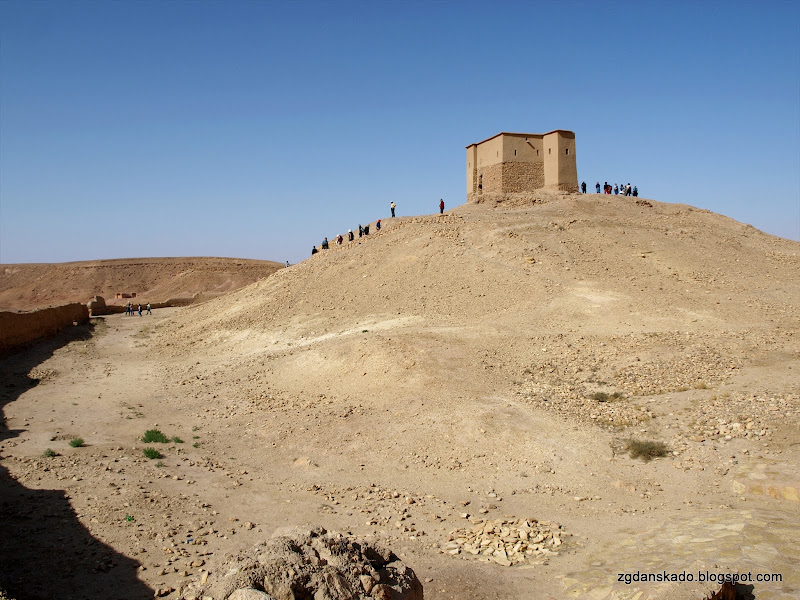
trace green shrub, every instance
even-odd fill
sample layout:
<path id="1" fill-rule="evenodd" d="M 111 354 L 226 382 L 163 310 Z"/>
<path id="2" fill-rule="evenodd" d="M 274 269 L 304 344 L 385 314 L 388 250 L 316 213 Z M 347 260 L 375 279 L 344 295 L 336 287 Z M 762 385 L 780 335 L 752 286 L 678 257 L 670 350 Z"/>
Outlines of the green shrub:
<path id="1" fill-rule="evenodd" d="M 155 465 L 156 467 L 160 468 L 166 465 L 162 462 L 164 461 L 159 460 Z"/>
<path id="2" fill-rule="evenodd" d="M 640 457 L 643 461 L 647 462 L 657 457 L 663 457 L 669 455 L 669 449 L 663 442 L 647 441 L 629 439 L 626 443 L 626 449 L 631 457 L 635 459 Z"/>
<path id="3" fill-rule="evenodd" d="M 149 459 L 159 459 L 164 457 L 159 451 L 152 447 L 148 447 L 143 450 L 144 456 Z"/>
<path id="4" fill-rule="evenodd" d="M 182 439 L 177 436 L 173 436 L 172 441 L 174 443 L 184 443 Z"/>
<path id="5" fill-rule="evenodd" d="M 168 443 L 169 439 L 160 430 L 156 429 L 152 429 L 146 431 L 144 435 L 141 439 L 142 442 L 147 443 L 151 443 L 155 442 L 160 443 Z"/>
<path id="6" fill-rule="evenodd" d="M 43 456 L 46 457 L 51 458 L 59 455 L 55 452 L 55 451 L 49 448 L 44 451 Z"/>
<path id="7" fill-rule="evenodd" d="M 77 447 L 82 447 L 86 444 L 85 443 L 83 439 L 79 437 L 76 437 L 69 441 L 69 445 L 72 447 L 79 448 Z"/>

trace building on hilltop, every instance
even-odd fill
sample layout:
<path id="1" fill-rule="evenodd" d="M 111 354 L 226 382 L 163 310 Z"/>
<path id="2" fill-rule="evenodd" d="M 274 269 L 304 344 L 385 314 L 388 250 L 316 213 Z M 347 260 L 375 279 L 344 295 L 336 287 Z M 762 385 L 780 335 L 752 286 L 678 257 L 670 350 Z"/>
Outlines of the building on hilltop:
<path id="1" fill-rule="evenodd" d="M 544 134 L 502 132 L 480 142 L 467 146 L 467 192 L 468 200 L 479 202 L 482 194 L 511 194 L 534 191 L 541 188 L 559 189 L 564 191 L 577 192 L 578 186 L 574 132 L 563 130 L 555 130 Z"/>

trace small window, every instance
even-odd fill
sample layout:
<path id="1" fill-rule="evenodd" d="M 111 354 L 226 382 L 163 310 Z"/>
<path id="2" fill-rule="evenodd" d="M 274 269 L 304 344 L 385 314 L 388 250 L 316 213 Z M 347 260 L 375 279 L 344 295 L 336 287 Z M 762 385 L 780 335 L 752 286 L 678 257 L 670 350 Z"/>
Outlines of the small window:
<path id="1" fill-rule="evenodd" d="M 569 148 L 566 148 L 566 152 L 565 150 L 566 155 L 569 155 Z"/>
<path id="2" fill-rule="evenodd" d="M 551 154 L 552 150 L 552 148 L 548 148 L 548 154 Z"/>
<path id="3" fill-rule="evenodd" d="M 539 150 L 537 148 L 536 152 L 536 155 L 539 156 Z"/>
<path id="4" fill-rule="evenodd" d="M 514 155 L 517 156 L 517 150 L 515 148 L 514 152 Z"/>

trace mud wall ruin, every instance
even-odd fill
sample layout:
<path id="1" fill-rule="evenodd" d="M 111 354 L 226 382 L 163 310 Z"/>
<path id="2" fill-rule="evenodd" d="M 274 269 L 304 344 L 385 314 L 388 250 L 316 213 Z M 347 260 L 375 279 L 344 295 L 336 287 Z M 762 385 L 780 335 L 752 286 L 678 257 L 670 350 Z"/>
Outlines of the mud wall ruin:
<path id="1" fill-rule="evenodd" d="M 56 307 L 47 308 L 29 312 L 16 312 L 4 311 L 0 312 L 0 354 L 6 354 L 37 339 L 54 335 L 76 323 L 81 324 L 89 321 L 89 311 L 86 305 L 79 303 L 73 303 Z"/>

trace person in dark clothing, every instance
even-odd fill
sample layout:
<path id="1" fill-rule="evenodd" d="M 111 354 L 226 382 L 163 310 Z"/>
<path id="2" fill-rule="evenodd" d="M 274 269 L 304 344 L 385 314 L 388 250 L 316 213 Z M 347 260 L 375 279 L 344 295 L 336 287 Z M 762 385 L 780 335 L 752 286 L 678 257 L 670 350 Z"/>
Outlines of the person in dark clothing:
<path id="1" fill-rule="evenodd" d="M 444 214 L 443 213 L 445 206 L 443 199 L 440 199 L 439 207 L 440 211 L 440 214 Z"/>
<path id="2" fill-rule="evenodd" d="M 634 197 L 638 197 L 638 189 L 635 185 L 633 188 L 632 194 Z"/>
<path id="3" fill-rule="evenodd" d="M 599 182 L 600 181 L 596 182 L 596 193 L 600 195 L 601 187 L 599 183 Z"/>
<path id="4" fill-rule="evenodd" d="M 586 194 L 587 188 L 586 182 L 584 180 L 581 184 L 581 192 L 584 194 Z"/>
<path id="5" fill-rule="evenodd" d="M 369 225 L 368 225 L 363 228 L 364 232 L 364 235 L 369 235 Z"/>
<path id="6" fill-rule="evenodd" d="M 354 235 L 353 231 L 349 229 L 348 232 L 348 237 L 349 241 L 353 241 L 354 239 Z"/>
<path id="7" fill-rule="evenodd" d="M 381 227 L 381 222 L 379 218 L 376 223 L 376 230 L 379 231 L 380 231 Z"/>
<path id="8" fill-rule="evenodd" d="M 325 237 L 321 245 L 322 249 L 329 249 L 329 243 L 327 237 Z"/>
<path id="9" fill-rule="evenodd" d="M 314 254 L 318 253 L 318 250 L 316 246 L 313 246 L 312 249 L 311 255 L 313 256 Z"/>
<path id="10" fill-rule="evenodd" d="M 359 232 L 359 237 L 360 239 L 363 235 L 364 231 L 362 225 L 359 224 L 358 228 Z"/>

